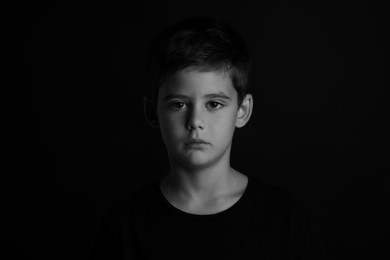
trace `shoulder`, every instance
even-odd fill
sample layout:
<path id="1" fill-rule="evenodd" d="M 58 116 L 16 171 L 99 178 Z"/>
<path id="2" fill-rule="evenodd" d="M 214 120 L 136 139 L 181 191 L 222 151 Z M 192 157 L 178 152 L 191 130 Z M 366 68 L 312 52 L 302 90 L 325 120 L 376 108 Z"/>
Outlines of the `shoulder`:
<path id="1" fill-rule="evenodd" d="M 253 175 L 249 175 L 250 181 L 250 194 L 253 199 L 260 203 L 264 205 L 265 204 L 275 209 L 279 208 L 282 209 L 282 208 L 292 210 L 303 210 L 303 205 L 296 197 L 292 192 L 286 189 L 271 183 L 266 182 L 257 177 Z"/>
<path id="2" fill-rule="evenodd" d="M 104 217 L 111 222 L 119 222 L 123 219 L 129 220 L 133 217 L 135 212 L 139 212 L 148 208 L 148 205 L 151 205 L 152 201 L 156 198 L 156 187 L 158 184 L 158 180 L 152 180 L 142 185 L 141 187 L 134 191 L 129 195 L 117 201 L 112 205 L 108 209 L 105 213 Z"/>
<path id="3" fill-rule="evenodd" d="M 265 182 L 255 177 L 252 177 L 251 190 L 251 203 L 256 210 L 255 212 L 269 221 L 276 223 L 290 223 L 291 227 L 294 231 L 300 230 L 309 223 L 310 214 L 308 210 L 300 200 L 290 191 L 273 184 Z"/>
<path id="4" fill-rule="evenodd" d="M 260 217 L 262 216 L 270 230 L 274 232 L 278 230 L 284 234 L 289 234 L 288 236 L 293 239 L 292 244 L 296 253 L 303 255 L 307 255 L 307 259 L 328 259 L 327 256 L 326 250 L 323 246 L 319 231 L 313 218 L 310 213 L 309 208 L 304 205 L 293 193 L 283 188 L 273 184 L 265 182 L 254 176 L 252 176 L 252 186 L 251 190 L 252 198 L 252 202 L 255 200 L 258 207 L 253 207 L 260 210 L 255 211 Z M 288 233 L 284 232 L 284 231 L 287 226 Z"/>
<path id="5" fill-rule="evenodd" d="M 294 197 L 293 193 L 289 191 L 288 190 L 276 185 L 262 180 L 258 177 L 253 175 L 247 175 L 250 179 L 251 191 L 256 194 L 264 197 L 277 199 L 280 200 L 286 200 L 293 199 Z"/>

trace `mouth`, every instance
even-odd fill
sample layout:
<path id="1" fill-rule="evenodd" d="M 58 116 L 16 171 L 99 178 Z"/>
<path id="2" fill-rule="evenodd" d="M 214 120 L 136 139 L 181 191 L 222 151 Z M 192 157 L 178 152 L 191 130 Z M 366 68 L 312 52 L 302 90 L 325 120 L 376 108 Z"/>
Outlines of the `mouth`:
<path id="1" fill-rule="evenodd" d="M 198 147 L 200 148 L 210 144 L 210 143 L 207 142 L 201 139 L 191 139 L 184 144 L 188 147 Z"/>

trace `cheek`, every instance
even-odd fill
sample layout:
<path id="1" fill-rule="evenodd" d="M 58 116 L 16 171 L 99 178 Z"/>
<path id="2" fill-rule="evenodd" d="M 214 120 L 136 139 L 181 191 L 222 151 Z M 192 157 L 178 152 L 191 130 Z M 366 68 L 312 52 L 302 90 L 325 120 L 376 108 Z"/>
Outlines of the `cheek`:
<path id="1" fill-rule="evenodd" d="M 183 123 L 184 118 L 185 118 L 183 114 L 177 113 L 169 113 L 167 114 L 166 114 L 164 119 L 167 126 L 168 125 L 170 127 L 175 129 L 180 127 Z"/>
<path id="2" fill-rule="evenodd" d="M 219 115 L 213 117 L 212 121 L 213 121 L 216 126 L 217 124 L 219 128 L 223 128 L 220 130 L 227 129 L 225 130 L 230 129 L 233 127 L 235 127 L 236 119 L 236 114 L 234 110 L 229 110 L 231 111 L 226 111 L 226 113 L 217 114 Z"/>
<path id="3" fill-rule="evenodd" d="M 181 131 L 183 123 L 182 120 L 183 122 L 182 116 L 181 116 L 177 114 L 164 114 L 159 118 L 160 122 L 160 129 L 164 136 L 171 139 L 176 137 Z"/>
<path id="4" fill-rule="evenodd" d="M 213 127 L 213 133 L 216 138 L 226 139 L 230 138 L 234 131 L 235 127 L 236 118 L 234 113 L 225 113 L 227 114 L 222 114 L 212 118 L 211 123 Z"/>

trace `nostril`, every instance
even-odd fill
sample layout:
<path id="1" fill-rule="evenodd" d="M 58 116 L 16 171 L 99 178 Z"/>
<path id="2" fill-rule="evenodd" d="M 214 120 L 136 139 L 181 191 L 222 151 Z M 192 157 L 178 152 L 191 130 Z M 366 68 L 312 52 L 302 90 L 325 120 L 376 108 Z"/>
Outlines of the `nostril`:
<path id="1" fill-rule="evenodd" d="M 203 129 L 203 128 L 202 124 L 191 123 L 187 125 L 187 129 L 189 130 L 202 129 Z"/>

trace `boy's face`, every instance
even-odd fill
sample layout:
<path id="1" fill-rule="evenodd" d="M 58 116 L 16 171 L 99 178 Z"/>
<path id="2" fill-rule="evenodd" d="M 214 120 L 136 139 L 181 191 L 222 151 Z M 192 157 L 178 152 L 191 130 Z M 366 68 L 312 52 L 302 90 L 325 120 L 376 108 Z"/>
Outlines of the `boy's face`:
<path id="1" fill-rule="evenodd" d="M 222 158 L 229 159 L 231 143 L 234 131 L 236 126 L 243 126 L 242 122 L 238 122 L 240 111 L 237 100 L 237 93 L 233 85 L 230 77 L 228 73 L 216 72 L 205 72 L 197 70 L 193 67 L 189 67 L 176 73 L 165 81 L 158 92 L 157 113 L 159 125 L 163 140 L 167 149 L 171 162 L 186 168 L 193 168 L 205 167 L 219 161 Z"/>

